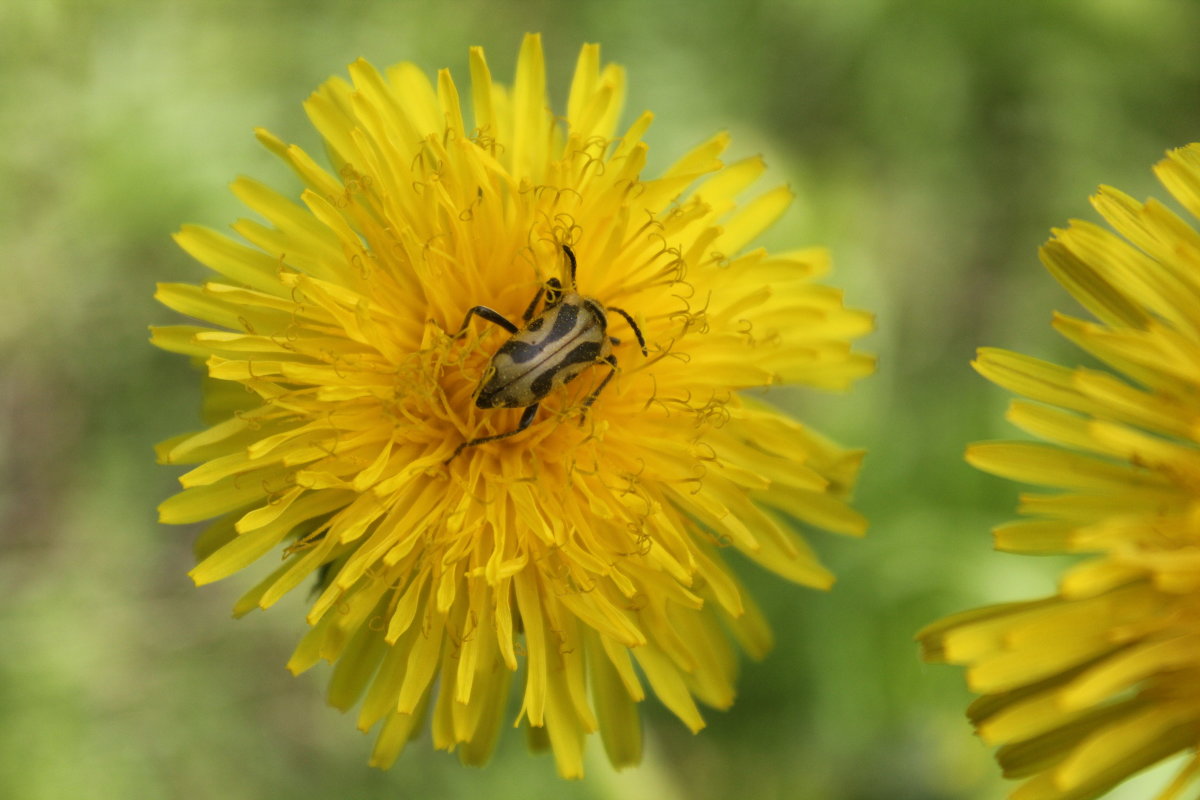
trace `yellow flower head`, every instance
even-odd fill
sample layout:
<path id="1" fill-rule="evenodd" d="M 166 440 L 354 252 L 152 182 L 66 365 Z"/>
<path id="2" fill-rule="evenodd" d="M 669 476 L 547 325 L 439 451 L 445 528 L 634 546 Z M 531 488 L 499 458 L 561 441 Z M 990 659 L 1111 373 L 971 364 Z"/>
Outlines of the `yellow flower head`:
<path id="1" fill-rule="evenodd" d="M 1014 401 L 1007 416 L 1014 424 L 1049 443 L 983 443 L 968 449 L 967 460 L 988 472 L 1057 491 L 1022 496 L 1020 510 L 1033 518 L 999 527 L 995 533 L 999 549 L 1025 553 L 1073 552 L 1095 555 L 1067 572 L 1053 598 L 976 609 L 934 624 L 920 634 L 927 659 L 967 665 L 968 684 L 982 695 L 968 712 L 985 742 L 1003 745 L 997 755 L 1008 777 L 1029 779 L 1011 796 L 1023 800 L 1073 800 L 1099 796 L 1130 775 L 1175 753 L 1192 752 L 1180 775 L 1159 797 L 1176 798 L 1200 773 L 1196 750 L 1200 742 L 1200 233 L 1158 201 L 1141 202 L 1103 186 L 1093 204 L 1123 239 L 1093 224 L 1075 221 L 1042 248 L 1043 263 L 1099 321 L 1056 316 L 1055 329 L 1116 372 L 1082 367 L 1070 369 L 1009 352 L 983 349 L 975 366 L 986 378 L 1035 402 Z M 1200 218 L 1200 144 L 1173 151 L 1157 168 L 1158 177 L 1187 211 Z"/>
<path id="2" fill-rule="evenodd" d="M 163 285 L 160 301 L 207 324 L 156 328 L 156 345 L 204 360 L 209 428 L 161 444 L 162 462 L 199 464 L 180 479 L 185 490 L 161 504 L 162 521 L 181 524 L 217 517 L 198 541 L 197 584 L 222 579 L 273 552 L 283 563 L 237 603 L 236 614 L 270 606 L 296 587 L 316 585 L 308 631 L 288 665 L 296 673 L 323 659 L 334 663 L 329 701 L 345 710 L 362 700 L 357 723 L 363 731 L 382 724 L 371 763 L 387 767 L 430 718 L 434 744 L 481 764 L 494 746 L 514 676 L 524 698 L 516 721 L 552 748 L 562 776 L 581 775 L 583 735 L 597 729 L 617 766 L 638 762 L 641 742 L 636 703 L 650 690 L 694 731 L 704 726 L 695 700 L 723 709 L 733 701 L 735 663 L 729 633 L 754 657 L 770 647 L 766 626 L 717 551 L 726 545 L 799 584 L 827 588 L 833 579 L 783 517 L 857 535 L 865 523 L 844 504 L 861 459 L 740 392 L 789 381 L 839 389 L 872 370 L 871 359 L 851 352 L 848 341 L 870 329 L 869 315 L 844 309 L 839 292 L 810 283 L 827 261 L 820 250 L 773 254 L 746 246 L 781 215 L 792 195 L 782 186 L 737 204 L 765 168 L 758 157 L 723 165 L 724 134 L 702 144 L 657 178 L 643 177 L 648 112 L 616 136 L 625 78 L 617 66 L 600 67 L 598 46 L 582 48 L 564 117 L 548 109 L 540 38 L 529 35 L 523 44 L 512 89 L 493 83 L 481 49 L 471 50 L 470 123 L 447 70 L 433 83 L 411 63 L 380 73 L 361 60 L 313 94 L 304 106 L 326 143 L 333 171 L 264 131 L 258 138 L 297 172 L 305 186 L 298 205 L 255 181 L 238 179 L 232 190 L 263 219 L 233 225 L 245 244 L 191 225 L 177 236 L 180 246 L 218 274 L 204 286 Z M 478 389 L 497 367 L 509 402 L 486 409 Z M 567 328 L 513 345 L 504 326 L 535 329 L 563 319 Z"/>

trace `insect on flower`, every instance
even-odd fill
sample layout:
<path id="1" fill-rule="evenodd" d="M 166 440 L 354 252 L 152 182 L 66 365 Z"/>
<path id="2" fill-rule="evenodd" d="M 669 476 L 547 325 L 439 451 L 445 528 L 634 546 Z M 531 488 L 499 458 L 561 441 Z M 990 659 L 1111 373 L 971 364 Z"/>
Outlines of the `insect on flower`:
<path id="1" fill-rule="evenodd" d="M 621 341 L 608 335 L 606 310 L 620 314 L 633 330 L 644 357 L 648 353 L 642 332 L 630 314 L 622 309 L 605 305 L 576 291 L 577 260 L 571 248 L 565 244 L 561 246 L 570 264 L 568 284 L 565 288 L 557 278 L 552 277 L 539 289 L 522 315 L 525 328 L 519 328 L 494 309 L 481 305 L 469 308 L 455 337 L 463 336 L 473 316 L 478 316 L 505 329 L 511 336 L 494 354 L 475 393 L 475 405 L 481 409 L 500 408 L 525 408 L 516 428 L 508 432 L 469 439 L 458 446 L 447 463 L 469 447 L 513 436 L 523 431 L 532 423 L 540 403 L 550 392 L 572 380 L 593 364 L 607 364 L 611 370 L 582 403 L 584 415 L 616 373 L 617 360 L 611 349 Z M 535 316 L 538 305 L 544 301 L 543 311 Z"/>
<path id="2" fill-rule="evenodd" d="M 863 452 L 837 445 L 765 402 L 760 390 L 783 384 L 841 390 L 873 371 L 875 361 L 850 345 L 873 327 L 871 314 L 845 307 L 840 290 L 816 282 L 829 263 L 821 247 L 775 252 L 755 244 L 793 201 L 787 185 L 761 188 L 762 158 L 727 160 L 728 134 L 704 139 L 659 174 L 648 170 L 650 111 L 621 128 L 625 70 L 602 62 L 598 44 L 582 47 L 565 104 L 552 103 L 540 36 L 523 39 L 513 82 L 495 81 L 480 47 L 470 51 L 470 90 L 444 69 L 433 78 L 409 62 L 378 70 L 360 59 L 304 102 L 332 166 L 263 130 L 258 139 L 303 179 L 299 199 L 244 177 L 232 188 L 258 218 L 235 223 L 236 239 L 190 224 L 176 235 L 181 246 L 211 270 L 202 285 L 162 283 L 157 295 L 168 307 L 199 322 L 154 327 L 154 344 L 205 363 L 205 426 L 160 444 L 160 461 L 193 465 L 159 513 L 166 524 L 212 521 L 197 541 L 193 580 L 203 586 L 265 561 L 283 561 L 236 602 L 235 615 L 271 608 L 311 579 L 318 586 L 289 669 L 296 674 L 330 661 L 329 702 L 377 733 L 370 762 L 389 768 L 421 730 L 468 765 L 487 763 L 508 724 L 524 727 L 535 745 L 547 744 L 564 779 L 583 777 L 586 737 L 597 732 L 614 767 L 642 760 L 641 706 L 654 697 L 694 733 L 706 726 L 699 705 L 726 710 L 737 694 L 737 643 L 752 658 L 763 658 L 773 643 L 767 622 L 721 550 L 723 543 L 790 582 L 825 590 L 835 579 L 790 522 L 860 536 L 867 521 L 848 504 Z M 514 693 L 522 699 L 514 721 L 508 709 Z M 575 286 L 576 255 L 585 273 Z"/>

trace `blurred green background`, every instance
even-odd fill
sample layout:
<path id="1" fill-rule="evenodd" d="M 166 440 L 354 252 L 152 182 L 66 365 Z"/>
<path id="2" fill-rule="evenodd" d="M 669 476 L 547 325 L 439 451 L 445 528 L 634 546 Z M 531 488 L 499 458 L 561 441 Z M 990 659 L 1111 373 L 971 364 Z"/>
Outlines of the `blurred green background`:
<path id="1" fill-rule="evenodd" d="M 1076 307 L 1039 266 L 1036 251 L 1051 227 L 1092 213 L 1085 200 L 1099 182 L 1161 196 L 1149 168 L 1168 149 L 1200 138 L 1200 4 L 1183 0 L 1078 0 L 984 3 L 912 0 L 691 2 L 464 0 L 455 3 L 32 1 L 0 8 L 0 610 L 0 798 L 426 798 L 449 797 L 926 799 L 1001 797 L 1006 787 L 962 715 L 968 698 L 959 669 L 921 665 L 911 636 L 924 622 L 971 605 L 1050 592 L 1058 562 L 992 553 L 987 529 L 1011 515 L 1017 488 L 972 471 L 960 459 L 966 441 L 1012 435 L 1000 416 L 1007 399 L 967 365 L 977 345 L 1000 345 L 1051 358 L 1078 359 L 1048 328 L 1051 309 Z M 301 631 L 303 597 L 235 623 L 227 615 L 248 576 L 197 591 L 186 576 L 193 530 L 157 526 L 153 507 L 175 489 L 173 471 L 154 465 L 150 444 L 197 424 L 198 386 L 184 359 L 151 349 L 145 325 L 176 320 L 151 300 L 154 281 L 200 281 L 206 274 L 168 239 L 183 221 L 224 227 L 243 212 L 224 186 L 240 173 L 295 191 L 293 178 L 252 140 L 253 125 L 316 149 L 299 103 L 318 83 L 356 58 L 451 68 L 465 84 L 468 45 L 484 44 L 494 75 L 508 82 L 522 33 L 543 31 L 554 101 L 561 106 L 580 43 L 597 40 L 631 75 L 627 114 L 653 109 L 651 174 L 720 128 L 734 133 L 734 155 L 765 154 L 775 181 L 791 183 L 800 198 L 766 245 L 828 244 L 849 304 L 878 312 L 878 331 L 863 346 L 880 355 L 880 372 L 846 396 L 787 390 L 777 397 L 820 428 L 870 451 L 857 499 L 873 526 L 863 542 L 815 533 L 813 542 L 840 577 L 829 595 L 797 588 L 752 569 L 743 570 L 777 630 L 778 648 L 765 662 L 745 665 L 739 702 L 696 737 L 654 704 L 647 704 L 648 765 L 615 775 L 593 751 L 587 781 L 559 782 L 550 758 L 527 756 L 521 735 L 508 734 L 488 770 L 468 770 L 420 739 L 387 774 L 365 766 L 371 742 L 323 701 L 324 671 L 293 678 L 282 667 Z M 1136 782 L 1114 797 L 1145 796 Z"/>

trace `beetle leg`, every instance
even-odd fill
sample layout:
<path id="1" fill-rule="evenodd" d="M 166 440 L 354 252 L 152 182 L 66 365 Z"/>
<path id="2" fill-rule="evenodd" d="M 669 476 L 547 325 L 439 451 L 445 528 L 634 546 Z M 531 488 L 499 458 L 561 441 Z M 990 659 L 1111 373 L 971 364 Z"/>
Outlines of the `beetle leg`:
<path id="1" fill-rule="evenodd" d="M 529 323 L 533 316 L 537 306 L 542 298 L 545 291 L 545 286 L 539 288 L 521 317 L 525 323 Z"/>
<path id="2" fill-rule="evenodd" d="M 606 307 L 606 310 L 615 312 L 621 315 L 627 322 L 634 333 L 640 346 L 640 348 L 644 356 L 648 356 L 648 353 L 644 337 L 639 327 L 630 314 L 622 309 L 615 307 Z"/>
<path id="3" fill-rule="evenodd" d="M 584 400 L 582 405 L 583 411 L 580 422 L 581 426 L 586 419 L 587 412 L 594 403 L 603 389 L 604 389 L 616 373 L 617 369 L 617 361 L 615 356 L 610 354 L 596 363 L 606 363 L 611 367 L 610 371 L 601 382 Z"/>
<path id="4" fill-rule="evenodd" d="M 503 433 L 467 440 L 459 445 L 449 459 L 445 460 L 447 464 L 460 454 L 465 448 L 513 436 L 523 431 L 531 424 L 538 409 L 538 402 L 526 408 L 514 430 Z"/>
<path id="5" fill-rule="evenodd" d="M 468 310 L 460 328 L 454 335 L 455 338 L 462 335 L 466 330 L 472 316 L 478 316 L 503 328 L 510 334 L 516 334 L 519 329 L 498 312 L 486 306 L 475 306 Z"/>

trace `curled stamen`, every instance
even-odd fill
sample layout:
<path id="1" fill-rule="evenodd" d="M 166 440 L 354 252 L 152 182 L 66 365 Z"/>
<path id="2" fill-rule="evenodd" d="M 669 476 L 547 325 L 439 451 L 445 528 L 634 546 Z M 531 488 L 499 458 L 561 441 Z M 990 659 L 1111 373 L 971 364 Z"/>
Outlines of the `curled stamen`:
<path id="1" fill-rule="evenodd" d="M 305 536 L 292 543 L 285 548 L 282 555 L 284 559 L 289 558 L 299 553 L 317 546 L 320 542 L 324 540 L 329 523 L 326 524 Z"/>
<path id="2" fill-rule="evenodd" d="M 573 216 L 565 212 L 559 212 L 554 215 L 551 231 L 555 241 L 570 246 L 574 246 L 582 233 L 583 229 L 575 220 Z"/>
<path id="3" fill-rule="evenodd" d="M 295 271 L 289 268 L 286 262 L 287 258 L 286 252 L 280 252 L 277 258 L 276 277 L 282 281 L 285 275 L 289 276 L 295 274 Z"/>
<path id="4" fill-rule="evenodd" d="M 667 247 L 667 243 L 664 235 L 665 227 L 658 219 L 653 210 L 649 209 L 645 209 L 648 218 L 646 222 L 641 225 L 625 243 L 623 247 L 627 248 L 631 246 L 633 241 L 643 237 L 652 239 L 656 238 L 662 241 L 663 249 L 660 253 L 666 251 Z M 656 230 L 652 233 L 648 233 L 652 228 Z"/>
<path id="5" fill-rule="evenodd" d="M 297 336 L 288 337 L 287 332 L 292 329 L 285 329 L 281 338 L 280 334 L 271 334 L 267 336 L 268 340 L 278 348 L 293 353 L 298 353 L 299 349 L 295 344 L 298 340 Z"/>
<path id="6" fill-rule="evenodd" d="M 719 459 L 716 450 L 707 442 L 702 440 L 697 440 L 692 443 L 697 450 L 708 451 L 704 453 L 693 453 L 698 460 L 715 462 Z"/>
<path id="7" fill-rule="evenodd" d="M 373 268 L 368 264 L 368 260 L 360 253 L 354 253 L 350 259 L 351 264 L 357 269 L 360 277 L 364 280 L 368 280 L 371 276 L 373 272 Z"/>
<path id="8" fill-rule="evenodd" d="M 605 173 L 606 165 L 602 158 L 587 152 L 586 148 L 573 151 L 572 156 L 581 156 L 584 160 L 584 162 L 577 172 L 576 179 L 581 185 L 587 180 L 587 173 L 590 168 L 595 167 L 594 177 L 602 177 Z"/>
<path id="9" fill-rule="evenodd" d="M 246 423 L 248 429 L 254 431 L 259 430 L 262 425 L 262 420 L 258 415 L 236 408 L 233 412 L 233 416 Z"/>
<path id="10" fill-rule="evenodd" d="M 598 587 L 598 582 L 594 580 L 582 582 L 573 575 L 569 575 L 567 581 L 568 585 L 573 594 L 587 594 L 595 591 Z"/>

